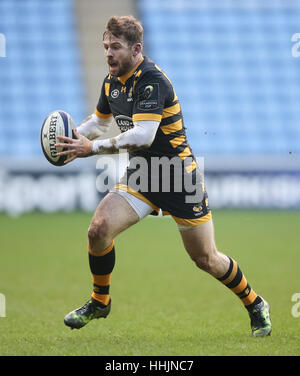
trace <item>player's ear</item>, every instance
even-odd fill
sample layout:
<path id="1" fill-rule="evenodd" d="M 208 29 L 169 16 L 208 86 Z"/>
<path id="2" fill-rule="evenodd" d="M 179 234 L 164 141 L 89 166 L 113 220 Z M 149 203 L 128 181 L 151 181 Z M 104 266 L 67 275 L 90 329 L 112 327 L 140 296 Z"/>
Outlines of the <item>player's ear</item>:
<path id="1" fill-rule="evenodd" d="M 140 43 L 136 43 L 132 46 L 133 56 L 137 56 L 142 50 L 142 44 Z"/>

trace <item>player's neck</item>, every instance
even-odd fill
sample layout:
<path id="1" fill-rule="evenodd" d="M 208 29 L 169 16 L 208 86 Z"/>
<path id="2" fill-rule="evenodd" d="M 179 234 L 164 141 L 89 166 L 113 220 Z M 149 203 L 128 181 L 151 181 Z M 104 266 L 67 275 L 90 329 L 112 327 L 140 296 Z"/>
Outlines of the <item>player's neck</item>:
<path id="1" fill-rule="evenodd" d="M 138 68 L 137 67 L 142 61 L 144 59 L 142 53 L 139 53 L 136 57 L 133 62 L 133 65 L 131 70 L 133 70 L 134 68 Z"/>
<path id="2" fill-rule="evenodd" d="M 140 54 L 136 55 L 138 56 L 134 59 L 132 66 L 128 71 L 128 72 L 123 75 L 117 78 L 124 84 L 125 84 L 126 80 L 130 77 L 131 77 L 134 72 L 135 72 L 138 67 L 142 62 L 144 59 L 144 58 L 141 52 Z"/>

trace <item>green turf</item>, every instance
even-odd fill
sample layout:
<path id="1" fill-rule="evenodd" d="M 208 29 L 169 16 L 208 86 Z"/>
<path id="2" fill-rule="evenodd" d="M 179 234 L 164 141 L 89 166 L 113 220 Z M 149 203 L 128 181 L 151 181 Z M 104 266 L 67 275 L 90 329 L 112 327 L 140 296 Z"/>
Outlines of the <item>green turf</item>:
<path id="1" fill-rule="evenodd" d="M 65 314 L 83 304 L 91 294 L 91 282 L 87 253 L 87 230 L 91 215 L 81 213 L 43 214 L 36 213 L 14 218 L 0 215 L 1 248 L 0 255 L 0 292 L 6 296 L 6 317 L 0 317 L 0 355 L 235 355 L 300 355 L 300 319 L 292 316 L 292 295 L 300 291 L 299 212 L 214 211 L 217 247 L 237 260 L 254 290 L 265 297 L 271 303 L 273 328 L 272 336 L 263 339 L 251 337 L 248 315 L 237 297 L 213 278 L 196 268 L 183 249 L 179 234 L 173 221 L 168 219 L 146 219 L 116 238 L 116 265 L 113 273 L 111 289 L 112 299 L 112 312 L 106 320 L 96 320 L 78 331 L 64 327 L 63 318 Z"/>

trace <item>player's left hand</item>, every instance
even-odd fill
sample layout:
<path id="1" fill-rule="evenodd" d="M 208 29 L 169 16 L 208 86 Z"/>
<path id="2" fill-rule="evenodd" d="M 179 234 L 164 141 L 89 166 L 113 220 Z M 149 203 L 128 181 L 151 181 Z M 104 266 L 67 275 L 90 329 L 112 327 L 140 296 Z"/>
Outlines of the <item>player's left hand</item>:
<path id="1" fill-rule="evenodd" d="M 64 151 L 57 153 L 57 155 L 68 155 L 68 157 L 63 164 L 71 163 L 70 162 L 77 158 L 82 158 L 87 157 L 92 155 L 92 141 L 88 140 L 85 136 L 79 134 L 77 130 L 73 129 L 74 135 L 75 138 L 72 138 L 61 136 L 56 137 L 61 141 L 64 141 L 64 143 L 59 143 L 55 144 L 55 147 L 62 147 L 68 149 Z"/>

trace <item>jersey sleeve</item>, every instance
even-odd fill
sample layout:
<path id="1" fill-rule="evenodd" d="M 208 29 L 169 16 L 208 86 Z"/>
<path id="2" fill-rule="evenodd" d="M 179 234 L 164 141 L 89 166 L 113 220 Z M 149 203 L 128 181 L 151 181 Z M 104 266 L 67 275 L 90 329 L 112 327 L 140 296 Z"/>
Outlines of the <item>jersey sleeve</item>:
<path id="1" fill-rule="evenodd" d="M 106 78 L 103 82 L 101 92 L 97 106 L 95 111 L 96 115 L 100 118 L 107 118 L 113 115 L 108 101 L 109 91 L 110 84 Z"/>
<path id="2" fill-rule="evenodd" d="M 133 100 L 134 98 L 132 117 L 132 121 L 141 121 L 148 120 L 161 122 L 162 115 L 165 103 L 166 93 L 166 87 L 165 83 L 159 75 L 152 72 L 148 72 L 138 80 L 134 89 L 134 93 Z"/>

